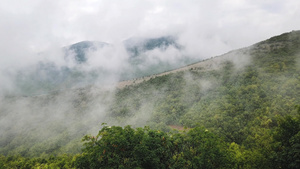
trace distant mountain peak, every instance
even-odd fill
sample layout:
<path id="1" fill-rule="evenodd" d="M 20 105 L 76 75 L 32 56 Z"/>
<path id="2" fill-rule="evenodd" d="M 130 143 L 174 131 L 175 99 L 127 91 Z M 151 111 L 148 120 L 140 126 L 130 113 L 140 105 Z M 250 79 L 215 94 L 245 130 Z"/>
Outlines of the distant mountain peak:
<path id="1" fill-rule="evenodd" d="M 86 56 L 87 51 L 97 51 L 95 50 L 100 49 L 108 45 L 110 45 L 109 44 L 105 42 L 95 41 L 83 41 L 76 43 L 65 48 L 66 50 L 66 54 L 67 56 L 70 52 L 74 52 L 75 56 L 74 57 L 77 63 L 84 63 L 86 62 L 88 58 Z"/>
<path id="2" fill-rule="evenodd" d="M 69 48 L 79 48 L 77 47 L 84 48 L 99 47 L 103 47 L 107 45 L 109 45 L 109 44 L 105 42 L 95 41 L 80 41 L 82 42 L 78 42 L 74 44 L 73 43 L 70 47 L 69 45 Z"/>
<path id="3" fill-rule="evenodd" d="M 151 38 L 140 38 L 138 37 L 130 38 L 124 41 L 124 44 L 127 50 L 132 56 L 136 56 L 140 54 L 142 52 L 156 49 L 157 48 L 164 50 L 169 47 L 172 46 L 178 49 L 182 48 L 181 47 L 176 41 L 176 38 L 172 36 L 161 36 L 163 37 Z"/>

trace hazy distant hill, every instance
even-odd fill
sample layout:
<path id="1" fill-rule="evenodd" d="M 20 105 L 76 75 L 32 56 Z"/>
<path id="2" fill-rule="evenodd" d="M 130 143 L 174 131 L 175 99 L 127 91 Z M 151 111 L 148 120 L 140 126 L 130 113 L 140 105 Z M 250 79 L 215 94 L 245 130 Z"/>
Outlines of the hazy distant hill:
<path id="1" fill-rule="evenodd" d="M 110 44 L 104 42 L 90 41 L 83 41 L 74 44 L 67 47 L 65 47 L 66 52 L 66 56 L 64 57 L 70 57 L 70 55 L 73 56 L 77 63 L 80 64 L 85 62 L 88 60 L 87 55 L 88 52 L 91 51 L 95 51 L 100 50 L 104 47 Z"/>
<path id="2" fill-rule="evenodd" d="M 172 46 L 178 49 L 182 48 L 181 47 L 176 41 L 175 37 L 169 36 L 165 36 L 167 37 L 151 38 L 131 38 L 124 41 L 124 44 L 127 50 L 130 54 L 131 56 L 135 57 L 139 55 L 144 52 L 158 48 L 165 50 L 170 46 Z"/>
<path id="3" fill-rule="evenodd" d="M 177 68 L 196 61 L 182 54 L 183 47 L 178 44 L 175 38 L 167 36 L 169 37 L 163 37 L 147 39 L 133 38 L 123 41 L 125 52 L 117 55 L 115 46 L 104 42 L 92 41 L 84 41 L 62 48 L 64 56 L 50 56 L 53 57 L 64 57 L 64 63 L 57 65 L 56 63 L 48 61 L 43 61 L 29 67 L 21 70 L 14 76 L 14 83 L 18 89 L 17 93 L 25 95 L 33 95 L 44 94 L 50 91 L 63 90 L 66 88 L 72 88 L 83 87 L 87 85 L 92 85 L 96 84 L 101 85 L 119 81 L 132 79 L 159 73 Z"/>

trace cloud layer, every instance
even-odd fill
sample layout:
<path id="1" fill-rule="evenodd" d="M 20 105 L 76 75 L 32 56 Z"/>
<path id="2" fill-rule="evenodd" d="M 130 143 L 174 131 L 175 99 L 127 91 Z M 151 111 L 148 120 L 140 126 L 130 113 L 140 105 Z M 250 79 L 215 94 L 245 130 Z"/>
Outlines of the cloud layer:
<path id="1" fill-rule="evenodd" d="M 124 1 L 118 0 L 80 0 L 76 1 L 66 0 L 57 1 L 45 0 L 38 1 L 32 0 L 25 1 L 12 0 L 1 3 L 0 10 L 0 49 L 1 53 L 0 60 L 0 78 L 9 82 L 4 72 L 9 72 L 14 69 L 29 65 L 45 59 L 58 63 L 62 63 L 60 51 L 52 50 L 84 40 L 93 40 L 107 42 L 111 44 L 120 44 L 123 40 L 133 37 L 155 37 L 172 35 L 177 37 L 180 44 L 185 46 L 186 54 L 199 59 L 207 58 L 227 52 L 231 50 L 247 46 L 275 35 L 290 31 L 300 29 L 300 23 L 298 19 L 300 15 L 300 2 L 296 0 L 289 0 L 285 1 L 273 0 L 262 1 L 256 0 L 231 0 L 227 1 L 215 0 L 211 1 L 197 0 L 184 1 L 178 0 L 147 0 L 143 1 L 133 0 Z M 103 51 L 112 60 L 121 60 L 125 57 L 123 49 L 113 49 L 114 54 L 108 54 L 109 50 Z M 90 65 L 97 66 L 99 61 L 95 55 Z M 117 62 L 109 62 L 106 66 L 112 68 L 119 65 L 109 65 Z M 52 51 L 47 55 L 38 55 L 44 51 Z"/>

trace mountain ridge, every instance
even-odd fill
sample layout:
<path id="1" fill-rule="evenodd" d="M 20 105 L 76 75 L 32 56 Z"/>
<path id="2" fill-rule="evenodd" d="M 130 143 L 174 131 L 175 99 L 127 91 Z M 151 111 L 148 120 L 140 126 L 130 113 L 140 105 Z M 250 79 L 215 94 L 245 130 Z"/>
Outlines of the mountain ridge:
<path id="1" fill-rule="evenodd" d="M 216 56 L 193 63 L 190 64 L 176 69 L 170 70 L 156 74 L 140 78 L 129 80 L 119 82 L 117 86 L 119 88 L 123 88 L 130 85 L 134 85 L 151 79 L 157 77 L 166 75 L 172 73 L 196 69 L 202 69 L 202 71 L 213 70 L 218 67 L 218 65 L 227 60 L 233 60 L 232 56 L 239 55 L 243 53 L 246 54 L 244 53 L 250 52 L 251 49 L 260 50 L 267 52 L 275 49 L 279 49 L 284 47 L 286 47 L 281 45 L 286 41 L 286 37 L 280 42 L 276 41 L 277 38 L 285 37 L 291 35 L 292 34 L 300 34 L 300 30 L 294 30 L 290 32 L 283 33 L 280 35 L 274 36 L 270 38 L 260 42 L 258 42 L 250 46 L 237 49 L 227 52 L 221 55 Z M 269 44 L 273 42 L 275 43 L 273 44 Z M 234 58 L 237 59 L 239 58 Z"/>

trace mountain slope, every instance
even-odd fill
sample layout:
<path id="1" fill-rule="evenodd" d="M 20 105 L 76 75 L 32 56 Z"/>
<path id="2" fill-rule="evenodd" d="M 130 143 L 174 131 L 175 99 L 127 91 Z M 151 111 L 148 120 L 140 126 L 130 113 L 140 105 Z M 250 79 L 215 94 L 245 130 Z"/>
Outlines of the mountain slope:
<path id="1" fill-rule="evenodd" d="M 230 141 L 241 143 L 246 142 L 252 124 L 257 123 L 259 118 L 265 118 L 271 123 L 267 125 L 276 125 L 276 120 L 275 116 L 295 113 L 294 105 L 299 104 L 300 56 L 299 40 L 300 34 L 299 30 L 293 32 L 284 34 L 259 43 L 250 47 L 231 52 L 221 56 L 172 71 L 145 78 L 138 79 L 134 81 L 124 82 L 118 85 L 122 88 L 117 94 L 117 98 L 114 105 L 112 116 L 117 119 L 121 118 L 120 122 L 128 123 L 128 119 L 140 122 L 139 124 L 148 122 L 153 125 L 167 128 L 167 125 L 180 125 L 192 127 L 199 123 L 225 137 Z M 144 119 L 145 111 L 149 111 L 145 114 L 151 114 L 149 118 Z"/>
<path id="2" fill-rule="evenodd" d="M 266 159 L 272 139 L 270 134 L 277 125 L 278 117 L 288 114 L 292 116 L 296 115 L 295 105 L 299 104 L 300 96 L 300 30 L 274 37 L 246 48 L 230 52 L 226 54 L 165 73 L 135 80 L 117 90 L 100 89 L 94 86 L 57 92 L 46 95 L 31 97 L 7 97 L 2 99 L 0 106 L 1 119 L 0 128 L 0 154 L 9 154 L 20 153 L 25 156 L 38 156 L 42 154 L 59 154 L 65 152 L 74 153 L 80 151 L 80 138 L 87 133 L 96 133 L 102 121 L 112 125 L 119 125 L 123 126 L 129 124 L 135 127 L 148 125 L 153 128 L 167 131 L 171 130 L 170 126 L 188 127 L 203 126 L 224 139 L 227 143 L 234 143 L 244 147 L 248 150 L 265 148 L 265 152 L 257 152 L 257 158 Z"/>

